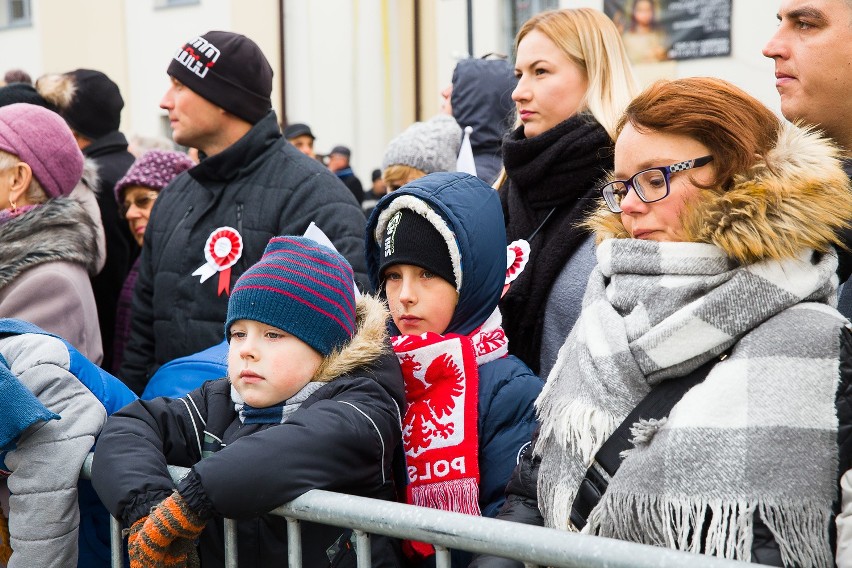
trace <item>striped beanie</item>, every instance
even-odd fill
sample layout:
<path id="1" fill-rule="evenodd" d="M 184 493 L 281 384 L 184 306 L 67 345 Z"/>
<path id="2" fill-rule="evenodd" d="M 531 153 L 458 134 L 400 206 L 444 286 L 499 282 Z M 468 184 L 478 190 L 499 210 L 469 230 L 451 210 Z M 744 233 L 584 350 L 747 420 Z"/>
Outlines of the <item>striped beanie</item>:
<path id="1" fill-rule="evenodd" d="M 353 270 L 350 265 L 339 253 L 304 237 L 280 236 L 270 240 L 260 260 L 250 268 L 237 280 L 229 300 L 225 329 L 227 338 L 232 322 L 242 319 L 258 321 L 278 328 L 302 340 L 324 356 L 347 343 L 356 332 L 356 319 Z"/>

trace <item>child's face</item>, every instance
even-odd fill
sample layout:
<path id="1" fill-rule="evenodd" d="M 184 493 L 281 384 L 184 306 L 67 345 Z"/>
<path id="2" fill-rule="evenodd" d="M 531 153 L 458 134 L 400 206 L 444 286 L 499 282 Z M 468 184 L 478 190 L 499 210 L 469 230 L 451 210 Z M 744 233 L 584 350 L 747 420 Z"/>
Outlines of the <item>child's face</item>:
<path id="1" fill-rule="evenodd" d="M 428 332 L 441 334 L 445 332 L 453 316 L 458 300 L 458 293 L 451 283 L 421 267 L 405 264 L 395 264 L 387 268 L 383 274 L 388 302 L 394 322 L 403 335 L 418 335 Z"/>
<path id="2" fill-rule="evenodd" d="M 322 355 L 301 340 L 275 327 L 252 320 L 235 320 L 230 329 L 230 340 L 228 356 L 228 374 L 230 381 L 246 403 L 255 408 L 265 408 L 291 398 L 312 379 L 323 359 Z"/>

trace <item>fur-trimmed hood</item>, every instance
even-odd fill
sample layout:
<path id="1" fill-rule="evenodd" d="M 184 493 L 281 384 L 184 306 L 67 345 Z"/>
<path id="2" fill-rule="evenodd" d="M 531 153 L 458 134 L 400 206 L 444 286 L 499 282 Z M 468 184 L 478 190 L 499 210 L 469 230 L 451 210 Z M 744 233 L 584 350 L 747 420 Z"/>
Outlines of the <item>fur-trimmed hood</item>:
<path id="1" fill-rule="evenodd" d="M 0 224 L 0 290 L 16 279 L 25 270 L 47 262 L 62 261 L 76 263 L 84 266 L 91 276 L 97 273 L 98 255 L 96 228 L 92 219 L 79 202 L 72 198 L 54 198 L 18 217 Z"/>
<path id="2" fill-rule="evenodd" d="M 683 220 L 686 241 L 713 244 L 724 250 L 728 257 L 745 265 L 769 259 L 777 260 L 795 258 L 804 248 L 825 251 L 832 245 L 843 246 L 837 234 L 838 230 L 848 226 L 852 215 L 852 191 L 849 180 L 842 167 L 839 149 L 829 140 L 816 131 L 785 123 L 779 129 L 775 146 L 759 159 L 749 171 L 737 176 L 731 189 L 723 192 L 716 189 L 701 190 L 698 199 L 687 205 Z M 595 232 L 598 243 L 607 238 L 630 238 L 618 214 L 610 212 L 601 199 L 601 205 L 586 223 Z"/>
<path id="3" fill-rule="evenodd" d="M 389 313 L 383 301 L 371 295 L 364 295 L 356 303 L 356 332 L 350 341 L 341 348 L 334 351 L 325 358 L 312 381 L 327 382 L 347 374 L 359 368 L 374 364 L 379 357 L 389 351 L 389 345 L 387 341 L 387 321 L 389 317 Z"/>

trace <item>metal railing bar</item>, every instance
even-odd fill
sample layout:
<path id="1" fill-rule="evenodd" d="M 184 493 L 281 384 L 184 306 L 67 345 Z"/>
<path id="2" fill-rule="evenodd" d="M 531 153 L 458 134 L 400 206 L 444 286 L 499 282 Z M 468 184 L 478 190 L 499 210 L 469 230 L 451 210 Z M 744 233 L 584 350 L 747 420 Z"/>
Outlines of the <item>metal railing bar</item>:
<path id="1" fill-rule="evenodd" d="M 477 518 L 475 524 L 468 515 L 385 501 L 378 503 L 373 499 L 319 490 L 313 490 L 270 512 L 282 516 L 363 530 L 367 532 L 432 543 L 441 546 L 500 556 L 525 562 L 562 568 L 587 568 L 591 566 L 613 568 L 742 568 L 745 563 L 737 561 L 617 540 L 486 518 Z M 523 551 L 518 549 L 518 542 L 524 543 Z"/>
<path id="2" fill-rule="evenodd" d="M 519 561 L 531 568 L 542 565 L 557 568 L 699 568 L 743 568 L 748 563 L 646 545 L 487 518 L 476 518 L 474 522 L 468 515 L 320 490 L 312 490 L 288 503 L 269 512 L 286 518 L 288 527 L 288 565 L 292 568 L 300 568 L 302 558 L 300 520 L 350 528 L 357 531 L 431 543 L 436 546 L 499 556 Z M 188 468 L 169 466 L 170 474 L 176 483 L 188 473 Z M 92 458 L 91 453 L 84 463 L 81 477 L 90 479 Z M 236 555 L 235 539 L 230 547 L 226 537 L 226 551 L 232 547 Z M 370 551 L 370 547 L 356 545 L 360 556 L 360 550 Z M 118 551 L 121 551 L 120 531 Z M 113 542 L 113 555 L 117 548 Z"/>
<path id="3" fill-rule="evenodd" d="M 354 532 L 356 539 L 356 552 L 357 568 L 371 568 L 371 540 L 369 534 L 361 530 L 355 529 Z"/>
<path id="4" fill-rule="evenodd" d="M 237 541 L 237 522 L 232 519 L 224 519 L 224 538 L 225 560 L 225 568 L 238 568 Z"/>
<path id="5" fill-rule="evenodd" d="M 286 518 L 287 526 L 288 552 L 288 568 L 302 568 L 301 539 L 301 526 L 298 520 L 291 518 Z"/>
<path id="6" fill-rule="evenodd" d="M 434 546 L 436 554 L 436 568 L 451 568 L 451 556 L 450 552 L 446 547 L 440 546 Z"/>

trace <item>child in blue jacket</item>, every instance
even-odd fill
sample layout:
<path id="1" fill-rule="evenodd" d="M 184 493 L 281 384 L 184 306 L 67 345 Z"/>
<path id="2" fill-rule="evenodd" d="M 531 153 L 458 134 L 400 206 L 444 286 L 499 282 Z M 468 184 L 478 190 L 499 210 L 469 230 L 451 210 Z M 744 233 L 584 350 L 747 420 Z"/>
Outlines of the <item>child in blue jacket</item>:
<path id="1" fill-rule="evenodd" d="M 497 193 L 479 178 L 459 173 L 435 173 L 411 182 L 380 200 L 368 222 L 365 244 L 370 282 L 387 298 L 393 320 L 393 346 L 402 368 L 406 394 L 403 434 L 408 476 L 407 501 L 412 504 L 477 515 L 494 517 L 504 501 L 504 490 L 523 446 L 528 443 L 536 425 L 534 403 L 544 384 L 521 360 L 507 354 L 508 346 L 497 305 L 507 280 L 507 251 L 503 215 Z M 434 554 L 432 546 L 406 542 L 406 553 L 416 564 Z M 468 555 L 454 554 L 453 565 L 463 566 Z"/>

